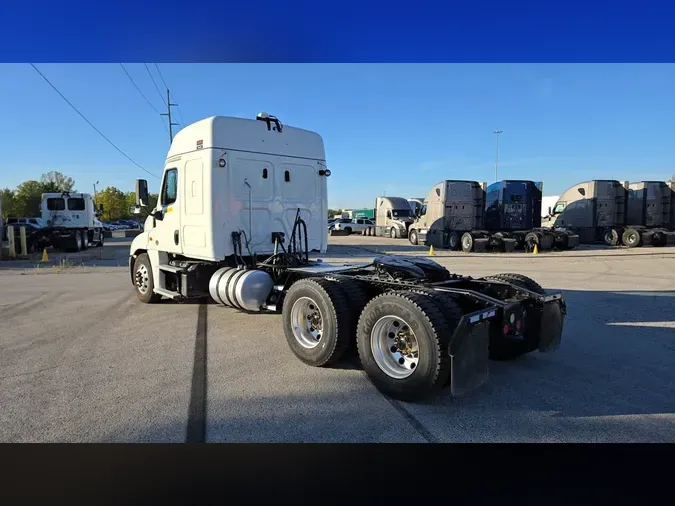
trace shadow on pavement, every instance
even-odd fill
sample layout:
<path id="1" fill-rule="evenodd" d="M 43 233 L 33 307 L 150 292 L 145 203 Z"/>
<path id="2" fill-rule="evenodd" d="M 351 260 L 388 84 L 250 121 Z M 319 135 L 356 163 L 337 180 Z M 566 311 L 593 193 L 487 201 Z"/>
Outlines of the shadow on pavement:
<path id="1" fill-rule="evenodd" d="M 587 417 L 675 413 L 675 330 L 675 291 L 651 291 L 621 292 L 565 290 L 550 289 L 563 292 L 568 305 L 568 312 L 561 347 L 550 355 L 535 352 L 510 362 L 490 362 L 490 380 L 483 387 L 460 398 L 452 398 L 447 391 L 425 403 L 439 414 L 449 409 L 486 409 L 486 416 L 493 410 L 514 410 L 555 411 L 558 416 Z M 348 370 L 361 369 L 357 354 L 352 348 L 344 362 L 334 367 Z M 485 407 L 485 395 L 491 400 Z"/>

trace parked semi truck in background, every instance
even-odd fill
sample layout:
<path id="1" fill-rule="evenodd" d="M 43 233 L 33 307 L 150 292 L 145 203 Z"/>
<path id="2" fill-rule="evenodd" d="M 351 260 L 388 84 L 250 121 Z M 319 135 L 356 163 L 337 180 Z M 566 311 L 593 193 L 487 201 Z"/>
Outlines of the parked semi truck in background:
<path id="1" fill-rule="evenodd" d="M 545 229 L 541 227 L 541 212 L 542 184 L 531 181 L 513 180 L 500 181 L 489 185 L 475 181 L 445 180 L 432 187 L 415 221 L 410 228 L 409 239 L 412 244 L 421 243 L 439 248 L 461 249 L 466 252 L 491 250 L 508 251 L 523 249 L 532 250 L 535 245 L 542 250 L 575 248 L 578 243 L 578 237 L 570 231 Z"/>
<path id="2" fill-rule="evenodd" d="M 102 211 L 102 207 L 96 208 L 95 203 L 91 195 L 86 193 L 73 193 L 63 192 L 61 193 L 42 193 L 41 210 L 41 216 L 46 226 L 41 232 L 42 236 L 48 239 L 48 243 L 57 249 L 78 251 L 86 249 L 90 246 L 102 246 L 104 241 L 103 225 L 97 217 Z"/>
<path id="3" fill-rule="evenodd" d="M 315 132 L 281 125 L 277 118 L 261 112 L 256 119 L 212 117 L 185 127 L 174 137 L 166 159 L 157 205 L 147 213 L 144 231 L 132 241 L 129 259 L 129 278 L 141 303 L 157 303 L 164 297 L 180 301 L 210 297 L 218 304 L 253 313 L 279 313 L 287 345 L 299 360 L 310 366 L 321 367 L 338 363 L 352 344 L 356 347 L 364 373 L 380 391 L 393 398 L 412 402 L 447 387 L 452 395 L 461 395 L 484 384 L 489 374 L 489 359 L 508 360 L 534 351 L 549 352 L 559 347 L 567 308 L 562 294 L 547 292 L 532 279 L 511 272 L 476 279 L 459 275 L 425 257 L 381 256 L 361 263 L 335 264 L 310 260 L 309 251 L 327 252 L 327 176 L 323 139 Z M 149 204 L 147 181 L 139 180 L 136 185 L 137 213 Z M 395 220 L 398 203 L 393 202 L 391 220 Z M 168 315 L 176 306 L 165 306 Z"/>
<path id="4" fill-rule="evenodd" d="M 395 238 L 404 238 L 408 237 L 408 229 L 415 219 L 409 203 L 407 199 L 400 197 L 377 197 L 375 205 L 375 224 L 374 235 Z"/>
<path id="5" fill-rule="evenodd" d="M 579 235 L 583 244 L 603 243 L 612 246 L 622 245 L 632 247 L 644 245 L 663 246 L 674 241 L 675 236 L 672 232 L 675 221 L 673 206 L 673 197 L 674 185 L 657 181 L 645 181 L 632 183 L 615 180 L 591 180 L 578 183 L 567 189 L 542 222 L 543 226 L 569 230 Z"/>

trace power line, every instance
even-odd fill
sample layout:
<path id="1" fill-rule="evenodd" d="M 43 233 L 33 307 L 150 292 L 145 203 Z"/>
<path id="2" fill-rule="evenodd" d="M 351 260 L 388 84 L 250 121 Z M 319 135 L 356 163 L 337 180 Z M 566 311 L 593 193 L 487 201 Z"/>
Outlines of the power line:
<path id="1" fill-rule="evenodd" d="M 148 65 L 144 63 L 144 65 L 152 82 L 155 87 L 161 100 L 163 101 L 164 99 L 161 92 L 160 92 L 159 88 L 156 83 L 149 69 Z"/>
<path id="2" fill-rule="evenodd" d="M 49 80 L 45 75 L 41 73 L 33 63 L 29 63 L 34 69 L 61 97 L 79 116 L 83 119 L 102 137 L 127 159 L 139 168 L 149 174 L 159 179 L 159 176 L 149 171 L 136 162 L 119 148 L 86 118 Z"/>
<path id="3" fill-rule="evenodd" d="M 165 88 L 168 88 L 168 86 L 165 80 L 164 79 L 162 74 L 159 68 L 157 63 L 154 63 L 154 65 L 163 84 L 164 84 Z"/>
<path id="4" fill-rule="evenodd" d="M 143 93 L 130 75 L 122 63 L 120 63 L 120 65 L 127 76 L 133 85 L 139 93 L 145 100 L 152 109 L 160 116 L 161 116 L 161 114 L 152 104 L 149 100 Z M 168 130 L 162 120 L 162 125 L 164 126 L 165 130 L 169 131 Z"/>
<path id="5" fill-rule="evenodd" d="M 169 89 L 169 88 L 161 72 L 157 63 L 153 63 L 161 80 L 167 90 Z M 180 120 L 179 124 L 184 124 L 183 116 L 180 107 L 176 106 L 179 114 L 180 116 Z M 174 95 L 173 99 L 176 100 Z"/>
<path id="6" fill-rule="evenodd" d="M 145 100 L 152 109 L 158 114 L 160 114 L 160 113 L 152 104 L 149 100 L 143 93 L 130 75 L 122 63 L 119 64 L 133 85 L 139 93 Z"/>

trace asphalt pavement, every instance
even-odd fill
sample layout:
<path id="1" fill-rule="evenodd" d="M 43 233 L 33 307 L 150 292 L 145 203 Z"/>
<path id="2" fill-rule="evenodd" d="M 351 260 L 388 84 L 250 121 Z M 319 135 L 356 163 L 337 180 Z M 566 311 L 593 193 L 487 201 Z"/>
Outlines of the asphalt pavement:
<path id="1" fill-rule="evenodd" d="M 0 266 L 0 442 L 396 442 L 674 442 L 675 433 L 675 248 L 610 251 L 585 247 L 573 252 L 533 255 L 469 255 L 437 251 L 435 259 L 455 272 L 473 275 L 516 271 L 533 277 L 548 289 L 563 290 L 569 309 L 561 348 L 553 354 L 534 353 L 512 363 L 491 363 L 491 378 L 483 387 L 460 398 L 451 398 L 447 392 L 422 405 L 393 401 L 378 393 L 353 360 L 334 368 L 311 368 L 298 361 L 286 346 L 279 315 L 249 315 L 212 304 L 166 302 L 145 306 L 135 298 L 125 264 L 129 240 L 106 243 L 105 262 L 84 260 L 65 268 L 25 266 L 14 269 Z M 425 248 L 406 247 L 407 241 L 359 237 L 331 237 L 331 250 L 322 259 L 340 261 L 372 258 L 374 249 L 381 253 L 428 254 Z"/>

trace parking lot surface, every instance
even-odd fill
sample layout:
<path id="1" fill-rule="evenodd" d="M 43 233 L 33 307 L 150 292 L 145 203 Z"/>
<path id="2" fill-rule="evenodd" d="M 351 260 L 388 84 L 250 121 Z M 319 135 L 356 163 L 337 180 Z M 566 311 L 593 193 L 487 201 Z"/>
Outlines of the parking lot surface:
<path id="1" fill-rule="evenodd" d="M 95 257 L 71 256 L 68 268 L 11 262 L 0 263 L 0 406 L 0 442 L 182 442 L 186 441 L 237 442 L 675 442 L 675 248 L 616 250 L 583 247 L 571 252 L 539 254 L 467 254 L 437 251 L 434 259 L 452 271 L 473 276 L 515 271 L 532 277 L 547 289 L 563 291 L 569 305 L 561 349 L 551 354 L 534 353 L 511 363 L 492 363 L 489 383 L 461 398 L 451 398 L 447 392 L 422 405 L 389 400 L 376 391 L 353 359 L 340 367 L 321 369 L 305 366 L 294 357 L 286 345 L 279 315 L 250 315 L 213 304 L 167 302 L 143 306 L 134 296 L 126 266 L 129 240 L 109 241 Z M 428 255 L 428 250 L 403 240 L 350 236 L 331 238 L 326 261 L 360 260 L 387 253 Z"/>

